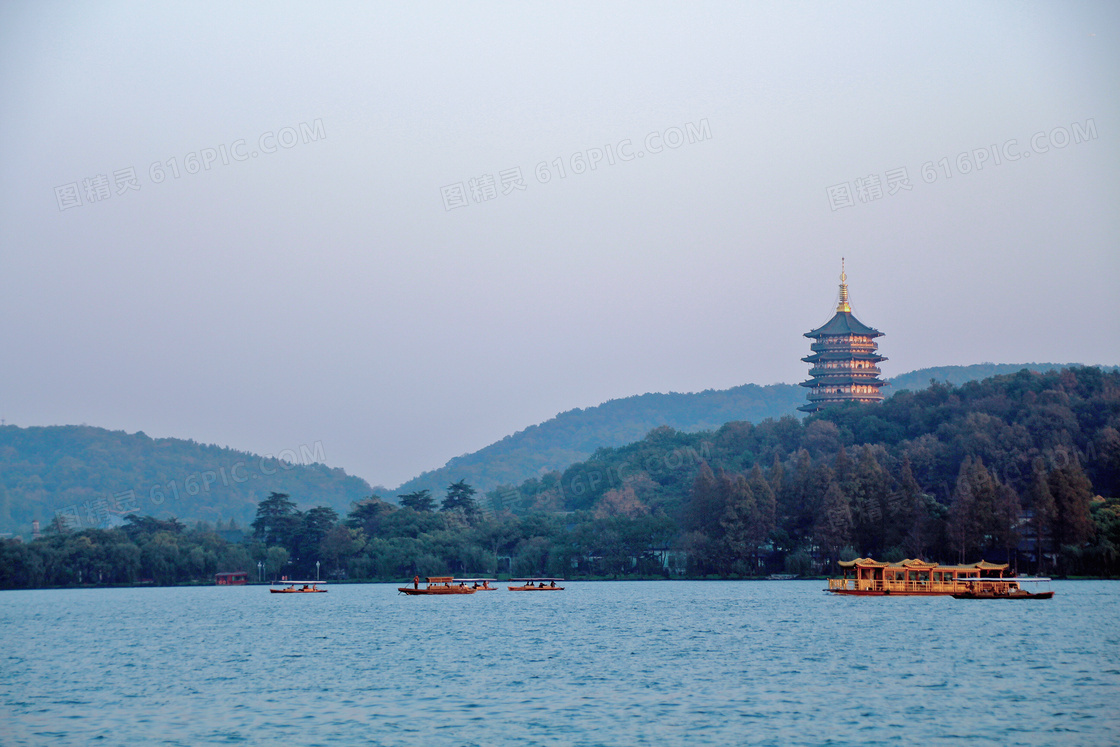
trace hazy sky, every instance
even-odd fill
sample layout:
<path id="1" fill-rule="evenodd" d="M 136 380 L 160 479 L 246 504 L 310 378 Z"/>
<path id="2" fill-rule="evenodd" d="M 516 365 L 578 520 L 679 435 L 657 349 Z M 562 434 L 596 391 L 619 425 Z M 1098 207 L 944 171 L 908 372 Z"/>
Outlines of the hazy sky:
<path id="1" fill-rule="evenodd" d="M 1037 361 L 1120 362 L 1120 6 L 1115 3 L 444 3 L 33 3 L 0 5 L 0 416 L 17 425 L 88 424 L 273 453 L 319 443 L 328 463 L 388 487 L 564 410 L 635 394 L 804 380 L 807 331 L 826 321 L 834 310 L 841 256 L 846 256 L 853 308 L 860 320 L 881 330 L 885 376 L 933 365 Z"/>

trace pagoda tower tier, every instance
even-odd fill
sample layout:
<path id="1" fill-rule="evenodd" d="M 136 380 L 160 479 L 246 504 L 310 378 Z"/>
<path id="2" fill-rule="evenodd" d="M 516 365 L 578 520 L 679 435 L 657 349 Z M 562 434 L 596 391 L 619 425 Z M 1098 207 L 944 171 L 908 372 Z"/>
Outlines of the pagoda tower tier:
<path id="1" fill-rule="evenodd" d="M 826 324 L 804 335 L 814 341 L 811 345 L 812 354 L 801 359 L 812 366 L 809 371 L 810 379 L 800 384 L 810 389 L 807 398 L 809 402 L 797 409 L 811 413 L 830 405 L 846 402 L 880 402 L 885 398 L 880 389 L 888 384 L 877 377 L 882 373 L 877 363 L 888 359 L 878 354 L 875 338 L 883 336 L 881 332 L 860 322 L 852 313 L 848 298 L 846 275 L 842 267 L 840 290 L 840 301 L 835 314 Z"/>

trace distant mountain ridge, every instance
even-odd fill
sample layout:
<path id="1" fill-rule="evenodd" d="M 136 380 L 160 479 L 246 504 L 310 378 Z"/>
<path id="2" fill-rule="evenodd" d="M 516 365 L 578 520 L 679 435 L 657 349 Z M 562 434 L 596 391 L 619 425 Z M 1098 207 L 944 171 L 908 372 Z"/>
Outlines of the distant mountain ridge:
<path id="1" fill-rule="evenodd" d="M 1014 373 L 1025 368 L 1037 372 L 1042 372 L 1083 365 L 1079 363 L 1038 363 L 1004 364 L 982 363 L 962 366 L 946 366 L 925 368 L 898 375 L 889 380 L 891 385 L 889 393 L 905 390 L 917 391 L 928 388 L 931 380 L 958 386 L 969 381 L 976 381 L 999 375 Z M 1120 369 L 1118 366 L 1096 365 L 1104 371 L 1114 371 Z"/>
<path id="2" fill-rule="evenodd" d="M 451 459 L 443 467 L 423 473 L 392 490 L 378 488 L 385 498 L 427 488 L 439 497 L 451 482 L 464 479 L 482 493 L 502 485 L 514 485 L 589 458 L 598 447 L 617 447 L 643 439 L 650 430 L 666 425 L 683 432 L 714 430 L 731 421 L 761 422 L 766 419 L 800 415 L 795 408 L 805 403 L 805 388 L 795 384 L 774 384 L 766 386 L 747 384 L 724 390 L 707 390 L 696 393 L 648 393 L 609 401 L 595 407 L 565 411 L 541 424 L 530 426 L 480 450 Z M 1046 371 L 1065 367 L 1072 364 L 1040 363 L 1005 364 L 982 363 L 964 366 L 948 366 L 920 369 L 891 378 L 887 396 L 897 391 L 926 389 L 931 379 L 956 385 L 1021 370 Z"/>
<path id="3" fill-rule="evenodd" d="M 60 513 L 74 529 L 117 525 L 128 512 L 164 518 L 174 516 L 184 521 L 237 522 L 244 528 L 255 518 L 257 504 L 273 491 L 289 493 L 302 510 L 323 504 L 345 515 L 351 502 L 370 496 L 372 489 L 366 481 L 318 462 L 322 446 L 300 448 L 284 461 L 232 449 L 173 438 L 152 439 L 142 432 L 133 434 L 87 426 L 18 427 L 0 425 L 0 533 L 30 534 L 32 520 L 40 520 L 42 530 Z"/>
<path id="4" fill-rule="evenodd" d="M 804 401 L 804 390 L 797 385 L 779 384 L 764 386 L 746 384 L 726 390 L 708 390 L 697 393 L 650 393 L 612 400 L 594 407 L 565 411 L 539 425 L 530 426 L 476 452 L 451 459 L 444 467 L 424 473 L 391 491 L 392 495 L 430 488 L 438 496 L 452 482 L 463 478 L 481 492 L 505 484 L 514 484 L 585 459 L 599 447 L 619 446 L 639 440 L 654 428 L 668 424 L 678 430 L 693 431 L 713 429 L 730 420 L 750 419 L 759 421 L 791 412 Z"/>

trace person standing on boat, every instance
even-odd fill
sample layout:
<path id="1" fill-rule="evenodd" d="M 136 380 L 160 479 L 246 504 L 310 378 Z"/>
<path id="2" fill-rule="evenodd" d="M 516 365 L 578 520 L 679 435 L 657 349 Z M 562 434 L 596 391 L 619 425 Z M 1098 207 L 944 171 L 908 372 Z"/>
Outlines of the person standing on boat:
<path id="1" fill-rule="evenodd" d="M 414 589 L 418 589 L 419 579 L 418 575 L 415 575 L 413 581 L 414 585 Z"/>

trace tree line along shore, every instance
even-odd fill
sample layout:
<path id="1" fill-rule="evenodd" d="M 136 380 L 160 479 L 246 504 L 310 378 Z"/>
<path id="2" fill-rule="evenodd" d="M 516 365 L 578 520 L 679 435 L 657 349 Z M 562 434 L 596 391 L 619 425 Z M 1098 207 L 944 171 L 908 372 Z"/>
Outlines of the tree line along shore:
<path id="1" fill-rule="evenodd" d="M 727 423 L 717 430 L 689 433 L 659 427 L 634 444 L 600 450 L 564 470 L 480 494 L 464 480 L 453 482 L 438 496 L 427 490 L 354 500 L 345 516 L 328 506 L 314 506 L 314 496 L 274 492 L 258 503 L 254 522 L 243 530 L 231 520 L 192 523 L 131 513 L 120 527 L 75 530 L 58 516 L 35 541 L 0 540 L 0 589 L 89 585 L 206 583 L 222 571 L 249 571 L 251 578 L 298 577 L 355 580 L 397 580 L 447 574 L 555 575 L 570 578 L 752 578 L 778 573 L 829 575 L 838 560 L 864 555 L 891 561 L 913 556 L 945 563 L 984 560 L 1011 563 L 1017 572 L 1104 577 L 1120 576 L 1120 374 L 1086 366 L 1045 373 L 1021 372 L 955 386 L 936 383 L 926 390 L 898 392 L 879 405 L 846 405 L 806 417 Z"/>

